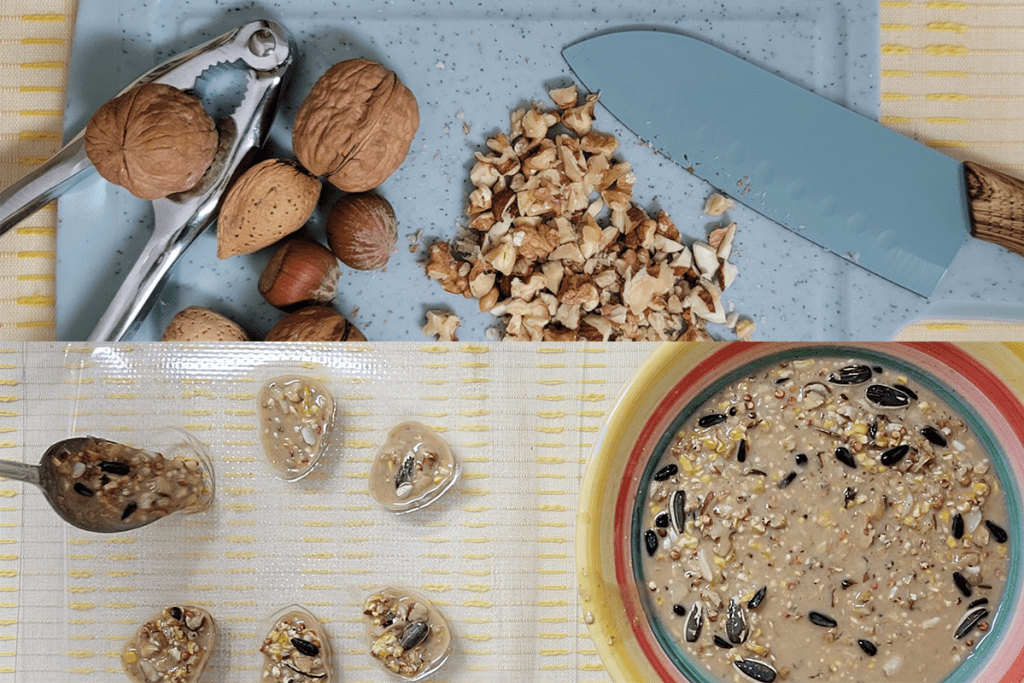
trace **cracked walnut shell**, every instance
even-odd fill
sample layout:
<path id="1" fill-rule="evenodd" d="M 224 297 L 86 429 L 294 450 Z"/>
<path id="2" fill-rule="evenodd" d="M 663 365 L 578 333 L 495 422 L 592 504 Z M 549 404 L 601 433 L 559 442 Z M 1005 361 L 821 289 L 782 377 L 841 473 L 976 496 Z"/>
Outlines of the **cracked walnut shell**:
<path id="1" fill-rule="evenodd" d="M 319 180 L 310 176 L 291 161 L 268 159 L 248 169 L 231 187 L 225 197 L 219 214 L 217 230 L 218 258 L 223 259 L 240 254 L 248 254 L 270 245 L 299 230 L 315 210 L 322 186 Z"/>
<path id="2" fill-rule="evenodd" d="M 86 154 L 101 176 L 111 183 L 122 186 L 141 199 L 153 200 L 190 189 L 195 186 L 212 163 L 218 148 L 218 135 L 215 123 L 197 98 L 171 86 L 147 82 L 107 102 L 94 113 L 87 125 L 83 141 Z"/>
<path id="3" fill-rule="evenodd" d="M 296 114 L 292 143 L 297 158 L 313 175 L 326 177 L 333 184 L 346 192 L 361 192 L 375 188 L 385 181 L 404 161 L 419 124 L 419 113 L 416 99 L 395 73 L 368 59 L 352 59 L 335 64 L 316 83 Z"/>

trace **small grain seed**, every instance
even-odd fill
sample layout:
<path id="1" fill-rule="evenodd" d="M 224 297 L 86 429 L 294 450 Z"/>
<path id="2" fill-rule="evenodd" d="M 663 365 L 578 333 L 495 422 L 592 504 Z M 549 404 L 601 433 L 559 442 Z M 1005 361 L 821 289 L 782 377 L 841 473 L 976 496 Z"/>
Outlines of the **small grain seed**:
<path id="1" fill-rule="evenodd" d="M 798 453 L 795 457 L 796 464 L 799 466 L 805 466 L 808 461 L 806 454 L 802 453 Z"/>
<path id="2" fill-rule="evenodd" d="M 678 604 L 674 604 L 672 608 L 674 614 L 678 616 L 686 616 L 686 609 L 684 605 Z"/>
<path id="3" fill-rule="evenodd" d="M 653 476 L 653 480 L 660 482 L 665 481 L 678 473 L 679 469 L 677 465 L 673 464 L 668 464 L 657 471 Z"/>
<path id="4" fill-rule="evenodd" d="M 797 474 L 795 471 L 791 471 L 781 480 L 779 482 L 779 488 L 784 489 L 788 487 L 793 481 L 796 478 Z"/>
<path id="5" fill-rule="evenodd" d="M 954 516 L 952 522 L 951 535 L 958 540 L 962 538 L 964 533 L 964 521 L 961 513 L 957 512 Z"/>
<path id="6" fill-rule="evenodd" d="M 727 415 L 720 413 L 714 413 L 700 417 L 698 421 L 698 427 L 704 428 L 719 424 L 727 419 Z"/>
<path id="7" fill-rule="evenodd" d="M 921 430 L 921 434 L 932 444 L 938 446 L 943 447 L 947 446 L 947 442 L 944 436 L 934 426 L 927 426 Z"/>
<path id="8" fill-rule="evenodd" d="M 665 511 L 661 511 L 654 519 L 654 523 L 657 528 L 662 529 L 669 527 L 670 518 L 669 513 Z"/>
<path id="9" fill-rule="evenodd" d="M 136 502 L 132 501 L 127 504 L 124 509 L 121 515 L 121 520 L 125 520 L 130 516 L 137 510 L 138 506 Z"/>
<path id="10" fill-rule="evenodd" d="M 76 482 L 73 487 L 75 492 L 83 496 L 92 497 L 94 494 L 93 490 L 86 486 L 80 482 Z"/>
<path id="11" fill-rule="evenodd" d="M 864 639 L 859 639 L 857 642 L 860 648 L 868 655 L 874 657 L 877 653 L 877 646 L 872 642 L 868 640 Z"/>
<path id="12" fill-rule="evenodd" d="M 815 625 L 830 628 L 837 626 L 836 620 L 826 615 L 815 611 L 808 612 L 808 620 Z"/>
<path id="13" fill-rule="evenodd" d="M 843 464 L 851 468 L 856 468 L 856 462 L 850 451 L 845 447 L 838 447 L 835 451 L 835 457 Z"/>
<path id="14" fill-rule="evenodd" d="M 966 579 L 961 573 L 954 571 L 952 575 L 954 583 L 958 590 L 962 593 L 964 597 L 971 597 L 973 591 L 970 585 Z"/>
<path id="15" fill-rule="evenodd" d="M 999 525 L 989 520 L 985 520 L 985 525 L 989 530 L 993 539 L 998 543 L 1002 544 L 1007 542 L 1008 538 L 1007 532 Z"/>
<path id="16" fill-rule="evenodd" d="M 736 451 L 736 457 L 737 461 L 741 463 L 745 462 L 747 455 L 747 443 L 746 439 L 741 439 L 738 444 Z"/>

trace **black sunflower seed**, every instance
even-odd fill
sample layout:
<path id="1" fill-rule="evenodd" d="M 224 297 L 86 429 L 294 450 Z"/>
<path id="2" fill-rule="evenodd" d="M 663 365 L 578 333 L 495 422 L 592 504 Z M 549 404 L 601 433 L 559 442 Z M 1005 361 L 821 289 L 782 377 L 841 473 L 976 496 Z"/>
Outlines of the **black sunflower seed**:
<path id="1" fill-rule="evenodd" d="M 877 649 L 876 645 L 872 642 L 868 640 L 864 639 L 859 639 L 857 642 L 860 648 L 868 655 L 874 657 L 877 653 Z"/>
<path id="2" fill-rule="evenodd" d="M 684 490 L 680 489 L 672 493 L 669 511 L 672 524 L 678 534 L 682 534 L 685 526 L 685 507 L 686 495 Z"/>
<path id="3" fill-rule="evenodd" d="M 776 677 L 776 671 L 770 666 L 757 660 L 745 659 L 733 661 L 734 665 L 740 672 L 759 683 L 772 683 Z"/>
<path id="4" fill-rule="evenodd" d="M 736 457 L 738 462 L 745 462 L 747 454 L 747 443 L 745 439 L 741 439 L 738 444 L 736 451 Z"/>
<path id="5" fill-rule="evenodd" d="M 865 365 L 852 365 L 843 368 L 829 376 L 828 381 L 834 384 L 848 385 L 859 384 L 869 381 L 872 375 L 872 369 Z"/>
<path id="6" fill-rule="evenodd" d="M 658 548 L 659 543 L 657 533 L 652 529 L 647 529 L 644 534 L 644 540 L 646 549 L 649 555 L 653 556 Z"/>
<path id="7" fill-rule="evenodd" d="M 805 466 L 808 461 L 806 454 L 802 453 L 798 453 L 795 457 L 796 464 L 799 466 Z"/>
<path id="8" fill-rule="evenodd" d="M 698 426 L 703 428 L 712 426 L 720 423 L 726 420 L 727 416 L 721 413 L 713 413 L 701 417 L 698 421 Z"/>
<path id="9" fill-rule="evenodd" d="M 952 522 L 951 535 L 958 540 L 962 538 L 964 533 L 964 523 L 962 515 L 959 512 L 954 515 Z"/>
<path id="10" fill-rule="evenodd" d="M 970 585 L 962 574 L 954 571 L 952 575 L 953 581 L 958 590 L 962 593 L 964 597 L 971 597 L 973 591 Z"/>
<path id="11" fill-rule="evenodd" d="M 408 650 L 414 648 L 424 642 L 429 634 L 429 627 L 425 621 L 417 621 L 407 625 L 403 631 L 399 639 L 399 643 L 404 650 Z"/>
<path id="12" fill-rule="evenodd" d="M 851 468 L 856 468 L 856 462 L 849 449 L 842 447 L 838 447 L 835 451 L 835 457 L 843 464 Z"/>
<path id="13" fill-rule="evenodd" d="M 291 638 L 290 641 L 297 651 L 307 656 L 312 657 L 319 655 L 320 650 L 316 645 L 308 641 L 298 638 Z"/>
<path id="14" fill-rule="evenodd" d="M 846 487 L 844 490 L 844 506 L 848 506 L 848 504 L 856 499 L 857 491 L 851 487 Z"/>
<path id="15" fill-rule="evenodd" d="M 134 513 L 137 509 L 137 503 L 133 501 L 128 503 L 125 507 L 121 515 L 121 520 L 125 520 Z"/>
<path id="16" fill-rule="evenodd" d="M 657 528 L 667 528 L 670 522 L 670 517 L 668 511 L 661 511 L 654 519 L 654 523 Z"/>
<path id="17" fill-rule="evenodd" d="M 725 649 L 732 649 L 733 645 L 729 642 L 717 634 L 713 636 L 713 642 L 719 647 Z"/>
<path id="18" fill-rule="evenodd" d="M 841 587 L 844 591 L 845 590 L 856 583 L 852 580 L 847 578 L 848 579 L 843 579 L 841 582 Z"/>
<path id="19" fill-rule="evenodd" d="M 904 407 L 909 405 L 911 398 L 909 394 L 898 388 L 885 385 L 879 385 L 875 384 L 868 387 L 866 391 L 866 395 L 869 400 L 878 405 L 885 407 Z"/>
<path id="20" fill-rule="evenodd" d="M 955 639 L 962 639 L 976 627 L 980 621 L 989 615 L 989 611 L 982 606 L 972 611 L 968 611 L 956 630 L 954 636 Z"/>
<path id="21" fill-rule="evenodd" d="M 180 607 L 175 606 L 168 609 L 168 612 L 171 617 L 176 620 L 181 620 L 183 613 Z"/>
<path id="22" fill-rule="evenodd" d="M 698 602 L 692 608 L 686 622 L 684 630 L 684 637 L 687 642 L 696 642 L 700 635 L 704 620 L 704 613 L 702 604 Z"/>
<path id="23" fill-rule="evenodd" d="M 739 603 L 735 598 L 731 598 L 728 606 L 726 620 L 726 632 L 730 643 L 741 644 L 746 641 L 749 631 L 746 615 Z"/>
<path id="24" fill-rule="evenodd" d="M 674 464 L 668 464 L 660 469 L 653 475 L 653 479 L 660 482 L 668 479 L 678 473 L 678 466 Z"/>
<path id="25" fill-rule="evenodd" d="M 674 614 L 678 616 L 685 616 L 686 612 L 686 608 L 680 604 L 674 604 L 672 608 Z"/>
<path id="26" fill-rule="evenodd" d="M 973 609 L 976 607 L 983 605 L 990 603 L 989 602 L 988 598 L 983 597 L 971 602 L 968 606 L 968 610 Z"/>
<path id="27" fill-rule="evenodd" d="M 947 446 L 947 441 L 941 432 L 933 426 L 927 426 L 921 430 L 921 434 L 930 442 L 934 445 L 942 447 Z"/>
<path id="28" fill-rule="evenodd" d="M 808 613 L 808 618 L 814 625 L 830 628 L 837 626 L 837 622 L 833 618 L 818 612 L 812 611 Z"/>
<path id="29" fill-rule="evenodd" d="M 793 481 L 796 478 L 797 474 L 795 471 L 790 471 L 779 483 L 779 488 L 783 489 L 787 488 Z"/>
<path id="30" fill-rule="evenodd" d="M 1008 534 L 1002 527 L 995 523 L 985 519 L 985 524 L 994 540 L 999 544 L 1006 543 L 1008 539 Z"/>
<path id="31" fill-rule="evenodd" d="M 94 491 L 80 482 L 76 482 L 73 488 L 75 492 L 83 496 L 90 497 L 94 495 Z"/>
<path id="32" fill-rule="evenodd" d="M 909 451 L 910 447 L 908 444 L 903 444 L 887 450 L 881 454 L 880 459 L 881 464 L 885 466 L 891 466 L 896 464 L 906 456 Z"/>
<path id="33" fill-rule="evenodd" d="M 898 389 L 908 395 L 912 400 L 918 400 L 918 395 L 912 390 L 907 386 L 903 384 L 893 384 L 894 388 Z"/>
<path id="34" fill-rule="evenodd" d="M 130 473 L 130 467 L 128 464 L 114 461 L 105 461 L 100 463 L 100 469 L 104 472 L 117 475 L 126 475 Z"/>
<path id="35" fill-rule="evenodd" d="M 761 604 L 765 597 L 767 588 L 764 586 L 760 588 L 748 602 L 747 605 L 748 609 L 754 610 Z"/>

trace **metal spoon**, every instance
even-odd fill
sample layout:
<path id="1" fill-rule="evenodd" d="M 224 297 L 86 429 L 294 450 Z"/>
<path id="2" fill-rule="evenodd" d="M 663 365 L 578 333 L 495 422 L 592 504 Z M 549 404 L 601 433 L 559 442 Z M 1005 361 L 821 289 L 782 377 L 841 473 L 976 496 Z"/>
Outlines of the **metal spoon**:
<path id="1" fill-rule="evenodd" d="M 191 483 L 203 486 L 199 497 L 166 495 L 168 483 L 161 486 L 161 473 L 144 465 L 164 456 L 92 436 L 68 438 L 53 444 L 44 453 L 38 466 L 0 460 L 0 476 L 29 483 L 39 487 L 55 512 L 67 522 L 83 530 L 100 533 L 115 533 L 139 528 L 178 511 L 196 512 L 208 506 L 213 496 L 212 470 L 204 451 L 194 439 L 186 434 L 188 443 L 184 444 L 199 464 L 191 468 L 195 473 Z M 185 462 L 176 457 L 175 461 L 164 459 L 165 467 L 159 468 L 165 473 L 177 462 Z M 144 504 L 135 493 L 152 502 Z"/>

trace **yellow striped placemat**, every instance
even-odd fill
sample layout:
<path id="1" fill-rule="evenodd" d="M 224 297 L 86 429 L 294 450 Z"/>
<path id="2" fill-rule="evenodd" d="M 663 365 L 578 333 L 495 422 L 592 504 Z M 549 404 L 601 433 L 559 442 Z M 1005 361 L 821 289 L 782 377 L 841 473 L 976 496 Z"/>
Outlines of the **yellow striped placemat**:
<path id="1" fill-rule="evenodd" d="M 881 90 L 883 123 L 959 159 L 971 158 L 1016 176 L 1024 176 L 1024 80 L 1017 65 L 1024 55 L 1024 4 L 1018 0 L 991 0 L 972 2 L 928 0 L 881 0 Z M 4 0 L 0 17 L 0 186 L 7 186 L 57 150 L 59 144 L 68 59 L 77 0 Z M 49 206 L 0 239 L 0 340 L 53 339 L 55 334 L 54 278 L 56 214 Z M 971 339 L 993 339 L 1023 331 L 967 321 Z M 908 327 L 907 338 L 945 339 L 946 328 L 932 320 Z"/>

